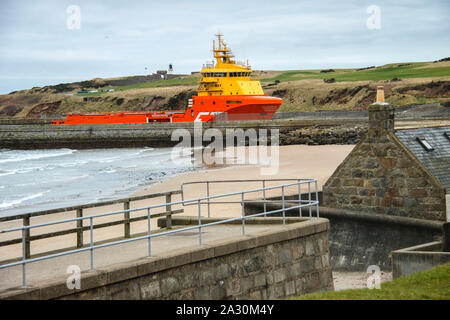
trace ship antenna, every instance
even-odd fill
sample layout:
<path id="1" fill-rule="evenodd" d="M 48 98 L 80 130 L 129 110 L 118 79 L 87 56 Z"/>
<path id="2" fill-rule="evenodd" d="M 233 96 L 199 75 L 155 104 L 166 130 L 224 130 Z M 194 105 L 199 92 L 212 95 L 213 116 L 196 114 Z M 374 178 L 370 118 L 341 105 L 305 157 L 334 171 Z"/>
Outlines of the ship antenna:
<path id="1" fill-rule="evenodd" d="M 218 37 L 218 41 L 219 45 L 218 50 L 221 50 L 221 46 L 222 42 L 221 40 L 222 34 L 219 32 L 216 36 Z"/>

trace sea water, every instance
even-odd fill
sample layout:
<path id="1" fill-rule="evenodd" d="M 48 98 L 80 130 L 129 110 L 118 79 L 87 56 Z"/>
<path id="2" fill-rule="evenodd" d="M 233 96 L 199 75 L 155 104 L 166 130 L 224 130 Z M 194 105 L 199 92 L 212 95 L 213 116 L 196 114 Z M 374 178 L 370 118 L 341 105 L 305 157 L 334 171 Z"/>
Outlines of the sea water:
<path id="1" fill-rule="evenodd" d="M 33 150 L 14 150 L 0 149 L 0 216 L 5 216 L 49 209 L 89 203 L 130 196 L 134 192 L 148 185 L 162 180 L 170 176 L 196 169 L 190 157 L 178 158 L 174 161 L 171 148 L 147 148 L 105 149 L 77 150 L 69 149 Z"/>

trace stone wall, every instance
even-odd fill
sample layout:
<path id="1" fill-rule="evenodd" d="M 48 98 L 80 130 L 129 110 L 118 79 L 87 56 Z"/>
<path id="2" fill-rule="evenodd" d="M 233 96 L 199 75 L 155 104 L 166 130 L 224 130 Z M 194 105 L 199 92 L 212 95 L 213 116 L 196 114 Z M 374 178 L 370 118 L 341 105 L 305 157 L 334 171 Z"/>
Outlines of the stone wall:
<path id="1" fill-rule="evenodd" d="M 7 299 L 180 299 L 271 299 L 288 297 L 316 291 L 333 290 L 332 270 L 329 261 L 328 237 L 329 224 L 327 219 L 317 219 L 309 220 L 297 218 L 289 218 L 287 226 L 275 225 L 273 229 L 253 235 L 237 237 L 230 240 L 211 243 L 187 250 L 185 249 L 159 256 L 116 265 L 83 274 L 81 280 L 81 289 L 68 290 L 66 286 L 66 278 L 33 286 L 33 288 L 0 293 L 0 298 Z"/>
<path id="2" fill-rule="evenodd" d="M 137 124 L 84 125 L 60 126 L 45 124 L 0 124 L 0 148 L 28 149 L 47 148 L 74 148 L 135 147 L 149 146 L 154 147 L 168 147 L 176 145 L 179 141 L 171 141 L 172 132 L 176 129 L 186 129 L 193 135 L 194 123 L 168 123 L 148 124 Z M 226 130 L 240 128 L 244 130 L 253 129 L 267 129 L 269 136 L 272 129 L 280 129 L 280 145 L 299 144 L 310 144 L 314 145 L 329 144 L 356 144 L 366 132 L 366 128 L 359 126 L 356 121 L 353 126 L 341 125 L 347 121 L 339 120 L 335 121 L 329 120 L 324 121 L 310 120 L 278 120 L 280 121 L 234 122 L 214 122 L 202 124 L 203 129 L 214 128 L 225 134 Z"/>
<path id="3" fill-rule="evenodd" d="M 366 211 L 390 215 L 405 216 L 415 218 L 445 221 L 445 190 L 437 181 L 406 148 L 393 133 L 393 109 L 383 109 L 383 106 L 372 105 L 370 109 L 369 128 L 368 134 L 352 151 L 323 186 L 324 206 L 361 211 Z"/>
<path id="4" fill-rule="evenodd" d="M 443 222 L 385 215 L 368 212 L 361 212 L 320 206 L 320 216 L 330 220 L 330 227 L 328 238 L 330 253 L 330 263 L 334 271 L 365 272 L 370 265 L 378 265 L 381 270 L 388 271 L 392 270 L 391 252 L 396 250 L 442 239 Z M 245 210 L 247 215 L 261 212 L 264 206 L 261 202 L 246 203 Z M 267 210 L 278 210 L 282 208 L 281 202 L 266 203 Z M 288 209 L 285 214 L 290 217 L 299 217 L 298 209 Z M 312 215 L 316 217 L 316 208 L 312 207 Z M 286 209 L 293 205 L 287 204 Z M 303 212 L 303 215 L 308 215 L 308 212 Z"/>
<path id="5" fill-rule="evenodd" d="M 347 125 L 342 125 L 338 126 L 317 126 L 295 129 L 280 129 L 280 145 L 293 145 L 297 144 L 318 145 L 341 144 L 356 144 L 362 140 L 367 132 L 367 127 L 360 125 L 351 126 Z"/>
<path id="6" fill-rule="evenodd" d="M 398 250 L 392 252 L 393 279 L 411 274 L 424 271 L 442 264 L 450 263 L 450 252 L 444 252 L 442 246 L 442 242 L 438 241 Z"/>

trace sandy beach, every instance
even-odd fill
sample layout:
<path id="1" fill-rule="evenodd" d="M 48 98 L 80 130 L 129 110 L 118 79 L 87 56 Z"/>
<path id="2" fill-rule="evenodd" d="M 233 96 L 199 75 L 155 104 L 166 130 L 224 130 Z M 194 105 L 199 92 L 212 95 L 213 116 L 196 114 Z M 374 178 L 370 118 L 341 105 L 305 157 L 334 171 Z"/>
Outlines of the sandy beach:
<path id="1" fill-rule="evenodd" d="M 353 149 L 354 145 L 323 145 L 319 146 L 299 145 L 279 146 L 279 166 L 276 174 L 264 174 L 264 170 L 260 169 L 268 167 L 260 164 L 250 165 L 235 165 L 218 168 L 209 168 L 187 173 L 181 174 L 158 183 L 154 184 L 135 193 L 136 196 L 172 190 L 179 190 L 182 184 L 196 181 L 231 180 L 286 179 L 299 179 L 313 178 L 318 180 L 318 189 L 322 191 L 322 186 L 338 166 Z M 251 182 L 239 183 L 229 183 L 211 184 L 210 189 L 210 195 L 216 195 L 252 189 L 261 188 L 262 186 L 261 182 Z M 206 196 L 206 184 L 191 184 L 184 187 L 185 195 L 185 199 L 192 199 Z M 229 206 L 220 206 L 218 205 L 214 207 L 214 215 L 227 217 L 236 215 Z M 184 214 L 191 215 L 196 215 L 198 211 L 193 211 L 186 207 Z M 290 182 L 283 182 L 276 181 L 269 182 L 265 185 L 278 185 Z M 286 190 L 287 194 L 297 192 L 295 185 L 292 189 Z M 256 198 L 261 195 L 256 194 L 249 198 Z M 275 192 L 279 196 L 279 189 Z"/>
<path id="2" fill-rule="evenodd" d="M 161 182 L 153 184 L 137 192 L 133 196 L 151 194 L 180 189 L 181 184 L 190 182 L 207 180 L 211 181 L 224 180 L 271 179 L 314 178 L 318 180 L 318 189 L 321 190 L 323 185 L 338 166 L 353 149 L 354 145 L 325 145 L 319 146 L 297 145 L 279 147 L 279 166 L 277 172 L 271 175 L 265 175 L 260 164 L 244 165 L 236 165 L 201 169 L 197 171 L 180 174 L 169 178 Z M 55 238 L 45 239 L 31 242 L 31 254 L 35 255 L 44 252 L 73 247 L 76 242 L 76 234 L 71 234 Z M 210 194 L 215 195 L 252 189 L 261 188 L 261 182 L 253 183 L 234 183 L 210 184 Z M 232 217 L 241 215 L 241 204 L 218 204 L 211 206 L 211 217 Z M 94 230 L 94 242 L 123 237 L 123 225 Z M 190 184 L 184 186 L 184 199 L 191 199 L 206 196 L 206 184 Z M 18 244 L 0 248 L 0 255 L 2 261 L 20 257 L 22 252 L 21 245 Z M 75 212 L 65 212 L 57 214 L 32 218 L 31 223 L 36 224 L 54 220 L 75 217 Z M 31 236 L 76 227 L 73 222 L 31 230 Z M 123 206 L 120 204 L 83 210 L 84 217 L 94 214 L 123 210 Z M 165 198 L 154 198 L 131 203 L 131 208 L 141 208 L 146 206 L 165 203 Z M 131 223 L 131 235 L 147 231 L 147 221 Z M 183 208 L 184 212 L 179 215 L 198 215 L 198 206 L 174 206 L 173 209 Z M 123 218 L 122 214 L 111 217 L 95 218 L 95 224 L 117 220 Z M 347 284 L 344 276 L 340 274 L 339 278 L 342 283 L 338 287 L 343 288 L 355 285 L 353 279 Z M 2 241 L 14 238 L 20 237 L 20 233 L 1 234 L 0 238 Z M 12 221 L 2 223 L 2 229 L 18 226 L 18 221 Z M 141 211 L 131 212 L 131 218 L 146 214 Z M 84 244 L 89 243 L 90 239 L 88 230 L 84 234 Z M 286 194 L 293 194 L 297 192 L 297 187 L 286 190 Z M 201 205 L 202 217 L 207 215 L 206 205 Z M 287 182 L 273 181 L 265 185 L 279 185 Z M 156 230 L 156 219 L 152 219 L 152 230 Z M 256 193 L 249 198 L 261 198 L 262 194 Z M 174 196 L 172 201 L 180 200 L 181 196 Z M 155 208 L 155 212 L 164 211 L 165 207 L 160 210 Z M 241 196 L 236 196 L 233 200 L 238 200 Z M 85 220 L 84 225 L 88 225 L 89 221 Z M 232 201 L 233 197 L 226 199 Z"/>
<path id="3" fill-rule="evenodd" d="M 278 173 L 271 175 L 262 174 L 261 165 L 256 164 L 248 165 L 235 165 L 216 168 L 207 168 L 170 177 L 164 181 L 150 185 L 130 196 L 136 196 L 156 193 L 180 189 L 181 184 L 195 181 L 212 180 L 276 179 L 305 178 L 316 178 L 318 182 L 318 189 L 321 190 L 324 183 L 353 148 L 353 145 L 326 145 L 320 146 L 293 145 L 279 147 L 279 162 Z M 76 243 L 76 234 L 70 234 L 58 237 L 58 242 L 51 238 L 35 241 L 31 244 L 31 254 L 71 247 Z M 252 189 L 261 188 L 261 182 L 256 183 L 234 183 L 210 184 L 210 195 L 215 195 Z M 211 217 L 233 217 L 241 214 L 240 204 L 211 205 Z M 94 242 L 123 236 L 123 225 L 94 230 Z M 184 199 L 191 199 L 206 196 L 206 184 L 192 184 L 184 186 Z M 35 217 L 30 220 L 32 224 L 44 223 L 49 221 L 72 218 L 76 216 L 75 212 L 71 211 L 45 216 Z M 31 229 L 31 235 L 37 235 L 75 227 L 75 222 Z M 19 244 L 0 248 L 0 254 L 1 260 L 6 260 L 21 256 L 21 245 Z M 82 212 L 84 216 L 108 212 L 124 210 L 121 204 L 87 209 Z M 165 203 L 165 198 L 160 198 L 131 202 L 131 208 L 138 208 Z M 131 223 L 131 234 L 147 232 L 147 221 Z M 171 209 L 181 208 L 185 211 L 179 215 L 198 215 L 197 206 L 185 206 L 177 205 Z M 95 218 L 95 224 L 122 219 L 122 214 L 109 217 Z M 20 237 L 20 232 L 2 234 L 0 238 L 2 241 Z M 21 225 L 20 221 L 2 222 L 2 229 L 12 228 Z M 254 193 L 247 199 L 262 198 L 262 193 Z M 292 194 L 297 192 L 297 186 L 286 190 L 286 194 Z M 131 212 L 131 217 L 136 217 L 146 213 L 141 211 Z M 90 242 L 89 232 L 84 232 L 84 243 Z M 280 195 L 279 189 L 272 193 L 268 192 L 267 196 Z M 267 185 L 278 185 L 288 182 L 267 182 Z M 202 215 L 207 216 L 206 205 L 202 205 Z M 155 231 L 157 219 L 152 219 L 152 229 Z M 226 198 L 227 201 L 238 200 L 240 196 Z M 181 196 L 173 196 L 172 201 L 181 201 Z M 166 208 L 154 209 L 154 213 L 161 212 Z M 89 221 L 85 220 L 84 225 L 88 225 Z"/>

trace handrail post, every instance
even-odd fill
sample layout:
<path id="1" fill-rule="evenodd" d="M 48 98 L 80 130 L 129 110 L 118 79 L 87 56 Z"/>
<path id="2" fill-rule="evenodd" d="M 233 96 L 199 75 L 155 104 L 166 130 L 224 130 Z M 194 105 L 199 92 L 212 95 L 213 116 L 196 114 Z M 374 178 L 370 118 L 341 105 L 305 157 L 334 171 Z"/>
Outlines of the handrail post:
<path id="1" fill-rule="evenodd" d="M 29 228 L 25 228 L 24 231 L 24 240 L 23 244 L 24 248 L 24 257 L 26 258 L 30 258 L 30 230 Z M 23 219 L 23 226 L 29 226 L 30 224 L 30 218 L 27 214 Z"/>
<path id="2" fill-rule="evenodd" d="M 302 217 L 302 213 L 301 200 L 301 183 L 300 179 L 297 180 L 298 184 L 298 188 L 299 200 L 299 216 Z"/>
<path id="3" fill-rule="evenodd" d="M 166 227 L 167 229 L 171 229 L 172 227 L 172 216 L 171 205 L 166 205 L 166 212 L 168 212 L 168 214 L 166 216 Z M 171 193 L 167 193 L 169 194 L 166 194 L 166 203 L 171 203 Z"/>
<path id="4" fill-rule="evenodd" d="M 148 208 L 147 210 L 148 218 L 147 216 L 148 222 L 148 255 L 150 258 L 151 254 L 151 225 L 150 221 L 151 219 L 150 210 L 152 209 Z"/>
<path id="5" fill-rule="evenodd" d="M 264 208 L 264 212 L 265 214 L 267 209 L 266 206 L 266 199 L 265 180 L 261 181 L 263 182 L 263 192 Z M 266 215 L 267 214 L 263 215 L 266 216 Z"/>
<path id="6" fill-rule="evenodd" d="M 242 235 L 245 235 L 245 209 L 244 196 L 244 192 L 242 192 L 241 195 L 241 199 L 242 215 Z"/>
<path id="7" fill-rule="evenodd" d="M 124 221 L 125 219 L 124 226 L 124 238 L 130 238 L 130 212 L 128 211 L 126 211 L 130 209 L 130 203 L 129 201 L 125 201 L 124 204 Z"/>
<path id="8" fill-rule="evenodd" d="M 79 248 L 83 247 L 83 219 L 79 219 L 78 221 L 77 219 L 77 248 Z M 83 209 L 80 208 L 76 210 L 76 217 L 79 218 L 83 217 Z"/>
<path id="9" fill-rule="evenodd" d="M 210 217 L 210 198 L 209 200 L 210 194 L 209 181 L 205 182 L 207 183 L 207 189 L 208 205 L 208 217 Z"/>
<path id="10" fill-rule="evenodd" d="M 201 209 L 200 198 L 198 201 L 198 217 L 199 233 L 199 244 L 201 247 L 202 243 L 202 239 L 201 224 Z"/>
<path id="11" fill-rule="evenodd" d="M 284 186 L 281 187 L 282 191 L 282 205 L 283 221 L 283 225 L 284 227 L 286 223 L 285 212 L 285 197 Z"/>
<path id="12" fill-rule="evenodd" d="M 22 229 L 22 269 L 22 287 L 25 288 L 26 286 L 26 261 L 25 263 L 26 257 L 26 235 L 26 231 L 30 229 Z"/>
<path id="13" fill-rule="evenodd" d="M 90 270 L 93 271 L 94 269 L 94 262 L 93 247 L 94 243 L 93 238 L 93 219 L 94 218 L 90 217 Z"/>
<path id="14" fill-rule="evenodd" d="M 308 184 L 308 196 L 309 206 L 308 204 L 309 210 L 309 215 L 310 219 L 312 219 L 312 215 L 311 198 L 311 182 L 309 179 Z"/>
<path id="15" fill-rule="evenodd" d="M 316 178 L 315 182 L 316 198 L 316 214 L 319 219 L 319 206 L 318 191 L 318 183 Z"/>

